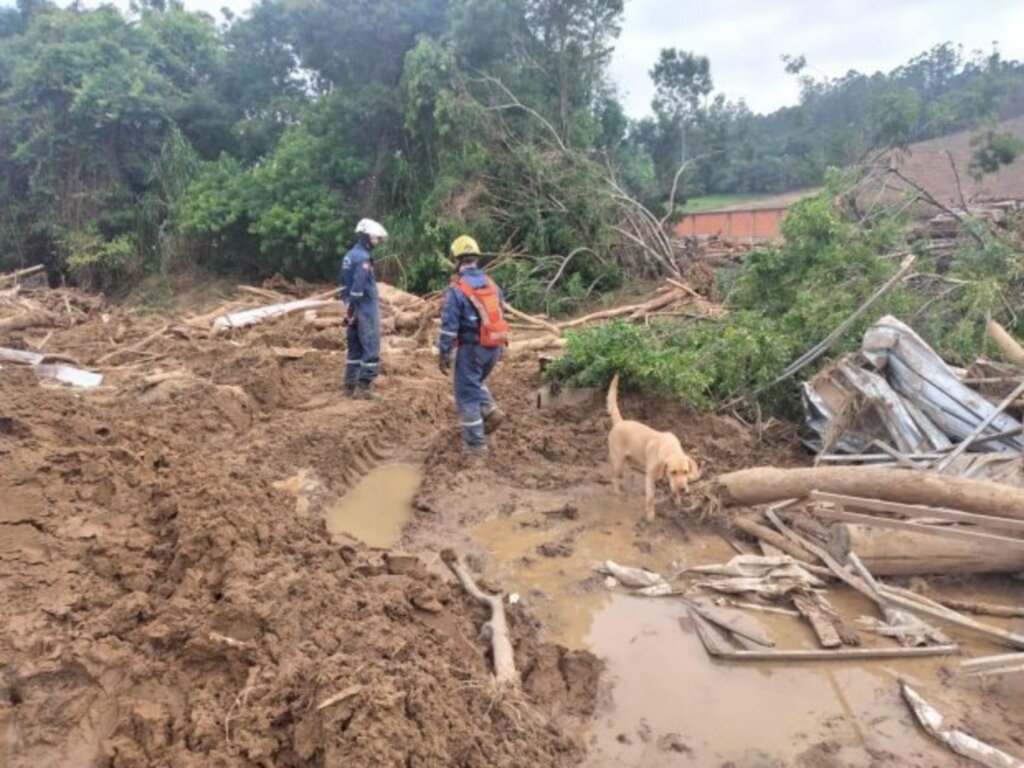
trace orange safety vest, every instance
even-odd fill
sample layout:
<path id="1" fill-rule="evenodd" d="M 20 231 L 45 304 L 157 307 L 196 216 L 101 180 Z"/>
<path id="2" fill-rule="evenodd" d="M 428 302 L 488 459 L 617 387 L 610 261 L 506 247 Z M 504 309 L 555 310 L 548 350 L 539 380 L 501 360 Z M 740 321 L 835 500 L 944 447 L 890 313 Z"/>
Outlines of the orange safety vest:
<path id="1" fill-rule="evenodd" d="M 490 277 L 485 276 L 486 284 L 483 288 L 475 288 L 462 278 L 453 279 L 452 284 L 462 292 L 477 310 L 480 319 L 479 344 L 484 347 L 494 348 L 508 346 L 509 325 L 503 316 L 498 288 Z"/>

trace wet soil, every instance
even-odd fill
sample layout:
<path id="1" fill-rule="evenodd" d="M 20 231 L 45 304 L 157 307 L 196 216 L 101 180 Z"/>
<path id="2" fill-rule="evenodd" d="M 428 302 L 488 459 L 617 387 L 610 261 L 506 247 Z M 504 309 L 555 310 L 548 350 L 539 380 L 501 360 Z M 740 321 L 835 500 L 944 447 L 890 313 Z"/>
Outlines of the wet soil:
<path id="1" fill-rule="evenodd" d="M 501 364 L 491 387 L 508 416 L 486 460 L 466 460 L 459 448 L 449 382 L 436 372 L 432 358 L 405 349 L 386 352 L 377 402 L 343 400 L 337 392 L 345 353 L 338 329 L 317 331 L 291 319 L 224 338 L 165 338 L 149 349 L 159 358 L 107 372 L 103 387 L 87 393 L 44 383 L 15 366 L 0 370 L 0 703 L 0 765 L 289 765 L 474 766 L 515 765 L 756 766 L 967 765 L 920 733 L 898 696 L 895 675 L 911 675 L 930 699 L 980 738 L 1024 754 L 1024 682 L 1017 678 L 954 682 L 946 659 L 885 664 L 741 665 L 710 661 L 677 600 L 635 598 L 607 588 L 594 566 L 606 559 L 672 574 L 684 566 L 730 559 L 727 522 L 705 490 L 715 473 L 757 464 L 803 464 L 790 427 L 775 424 L 760 436 L 732 418 L 694 414 L 672 403 L 624 395 L 623 413 L 675 433 L 705 471 L 680 511 L 661 498 L 655 523 L 641 523 L 641 478 L 635 476 L 625 498 L 611 496 L 605 462 L 607 422 L 600 399 L 573 407 L 536 408 L 540 378 L 531 356 Z M 478 635 L 487 612 L 463 595 L 436 556 L 444 546 L 462 551 L 484 587 L 517 594 L 508 611 L 524 693 L 514 698 L 494 697 L 486 641 Z M 114 334 L 127 346 L 159 328 L 160 320 L 109 309 L 50 338 L 48 345 L 87 366 L 109 351 Z M 1002 581 L 939 584 L 949 595 L 1021 602 L 1022 585 Z M 815 647 L 810 631 L 790 617 L 758 616 L 782 647 Z M 855 596 L 830 595 L 845 615 L 875 614 Z M 418 557 L 412 563 L 388 555 L 391 546 Z M 4 342 L 29 346 L 40 340 L 28 335 Z M 971 655 L 1000 650 L 970 642 Z"/>

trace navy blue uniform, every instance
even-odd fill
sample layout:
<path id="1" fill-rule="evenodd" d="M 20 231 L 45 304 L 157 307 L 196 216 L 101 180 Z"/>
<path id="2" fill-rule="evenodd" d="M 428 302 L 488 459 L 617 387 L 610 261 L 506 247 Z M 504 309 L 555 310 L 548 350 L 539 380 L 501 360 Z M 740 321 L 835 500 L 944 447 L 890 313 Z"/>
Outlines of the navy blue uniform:
<path id="1" fill-rule="evenodd" d="M 476 308 L 459 288 L 452 286 L 446 290 L 442 312 L 438 352 L 443 356 L 449 356 L 453 347 L 457 347 L 454 369 L 454 393 L 464 442 L 471 447 L 483 446 L 486 442 L 483 417 L 496 407 L 494 398 L 484 383 L 500 359 L 503 348 L 484 347 L 479 344 L 480 317 Z M 475 288 L 486 287 L 486 276 L 480 268 L 472 267 L 461 271 L 459 276 Z"/>
<path id="2" fill-rule="evenodd" d="M 348 349 L 344 380 L 346 389 L 353 389 L 357 384 L 368 385 L 377 377 L 380 353 L 380 312 L 371 251 L 362 243 L 358 243 L 346 253 L 341 265 L 339 299 L 348 304 L 350 321 L 347 330 Z"/>

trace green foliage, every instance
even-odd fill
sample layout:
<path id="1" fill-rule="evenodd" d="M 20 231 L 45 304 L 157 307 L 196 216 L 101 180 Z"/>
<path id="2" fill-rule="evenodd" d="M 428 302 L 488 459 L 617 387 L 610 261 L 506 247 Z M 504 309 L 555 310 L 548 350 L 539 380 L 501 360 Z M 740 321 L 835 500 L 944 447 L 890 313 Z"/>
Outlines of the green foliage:
<path id="1" fill-rule="evenodd" d="M 653 323 L 649 329 L 620 322 L 583 330 L 571 336 L 564 355 L 550 368 L 552 376 L 580 386 L 604 386 L 617 370 L 628 383 L 679 397 L 695 407 L 710 407 L 736 395 L 751 392 L 773 381 L 790 363 L 828 335 L 858 308 L 899 266 L 894 254 L 905 250 L 900 219 L 880 218 L 868 229 L 846 220 L 835 203 L 847 180 L 836 177 L 824 193 L 795 205 L 785 221 L 785 244 L 752 252 L 731 282 L 728 298 L 730 312 L 719 319 Z M 922 259 L 916 280 L 899 284 L 846 332 L 830 350 L 829 357 L 857 349 L 865 328 L 884 314 L 893 314 L 911 324 L 946 359 L 954 365 L 968 365 L 985 351 L 985 318 L 991 313 L 1017 332 L 1011 308 L 1024 304 L 1023 221 L 1011 222 L 1009 232 L 996 232 L 983 222 L 970 220 L 962 233 L 959 251 L 947 275 L 936 274 L 934 265 Z M 792 414 L 797 408 L 797 388 L 792 381 L 764 393 L 766 404 Z M 810 366 L 800 376 L 813 376 L 817 366 Z"/>
<path id="2" fill-rule="evenodd" d="M 997 172 L 1002 166 L 1011 164 L 1024 150 L 1024 141 L 1012 134 L 989 129 L 971 138 L 972 156 L 969 170 L 976 179 L 980 179 L 984 174 Z"/>
<path id="3" fill-rule="evenodd" d="M 821 183 L 827 166 L 852 161 L 874 142 L 903 143 L 964 126 L 1021 102 L 1022 66 L 993 54 L 968 58 L 950 44 L 937 47 L 886 76 L 855 73 L 827 82 L 809 79 L 803 57 L 788 59 L 803 88 L 801 106 L 763 117 L 713 91 L 709 59 L 673 48 L 662 52 L 651 70 L 657 90 L 655 117 L 632 122 L 607 78 L 607 66 L 622 22 L 623 0 L 260 0 L 241 18 L 224 13 L 224 24 L 165 0 L 134 3 L 126 16 L 110 5 L 91 10 L 26 0 L 15 9 L 0 9 L 0 266 L 42 261 L 54 276 L 103 284 L 166 271 L 186 259 L 256 277 L 277 273 L 310 278 L 331 278 L 359 217 L 382 219 L 393 235 L 377 257 L 383 275 L 415 290 L 436 290 L 448 279 L 441 255 L 455 236 L 468 232 L 487 245 L 511 298 L 525 308 L 556 313 L 572 309 L 621 284 L 623 264 L 636 264 L 615 228 L 624 220 L 621 188 L 659 214 L 682 160 L 676 203 L 704 193 L 751 194 Z M 829 314 L 795 284 L 791 275 L 858 292 L 879 275 L 868 255 L 882 247 L 882 232 L 862 243 L 824 210 L 810 210 L 792 225 L 793 246 L 759 254 L 736 286 L 736 300 L 751 308 L 758 290 L 779 280 L 780 291 L 770 291 L 773 316 L 817 330 L 847 305 L 838 300 Z M 1011 160 L 1020 148 L 1009 138 L 990 131 L 978 141 L 974 171 L 985 171 Z"/>
<path id="4" fill-rule="evenodd" d="M 670 49 L 663 51 L 652 73 L 659 93 L 654 105 L 656 118 L 634 126 L 633 135 L 653 159 L 660 188 L 659 200 L 664 202 L 681 160 L 690 161 L 682 181 L 682 197 L 722 193 L 774 193 L 822 184 L 828 167 L 843 167 L 856 162 L 871 148 L 903 145 L 960 130 L 974 128 L 989 118 L 1018 115 L 1024 107 L 1024 64 L 1002 59 L 997 52 L 965 57 L 962 49 L 944 42 L 889 73 L 864 74 L 853 70 L 838 78 L 816 79 L 809 75 L 805 56 L 783 56 L 786 71 L 800 78 L 801 104 L 766 115 L 752 115 L 744 105 L 710 93 L 711 73 L 702 57 Z M 998 166 L 983 161 L 975 166 L 980 170 Z"/>

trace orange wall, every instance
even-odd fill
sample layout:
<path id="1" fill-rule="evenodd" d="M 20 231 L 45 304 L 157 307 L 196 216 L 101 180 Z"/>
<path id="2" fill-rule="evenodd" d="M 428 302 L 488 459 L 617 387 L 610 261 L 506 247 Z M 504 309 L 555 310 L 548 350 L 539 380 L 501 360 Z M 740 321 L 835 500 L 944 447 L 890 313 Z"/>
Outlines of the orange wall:
<path id="1" fill-rule="evenodd" d="M 675 235 L 682 237 L 705 236 L 718 236 L 726 240 L 737 241 L 753 241 L 778 240 L 781 236 L 781 223 L 786 214 L 787 208 L 775 208 L 758 210 L 739 210 L 723 212 L 710 211 L 686 215 L 675 226 Z"/>

